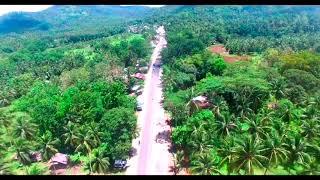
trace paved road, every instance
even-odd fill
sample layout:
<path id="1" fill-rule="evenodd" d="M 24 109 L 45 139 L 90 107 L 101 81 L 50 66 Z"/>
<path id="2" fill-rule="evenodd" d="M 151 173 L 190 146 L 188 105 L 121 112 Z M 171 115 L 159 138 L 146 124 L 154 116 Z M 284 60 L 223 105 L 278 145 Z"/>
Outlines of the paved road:
<path id="1" fill-rule="evenodd" d="M 162 68 L 154 68 L 151 67 L 146 77 L 144 90 L 142 96 L 143 96 L 144 104 L 141 111 L 138 116 L 138 125 L 141 129 L 139 138 L 133 141 L 133 146 L 137 151 L 137 155 L 133 157 L 129 160 L 130 166 L 127 170 L 127 174 L 138 175 L 155 175 L 170 174 L 169 169 L 172 157 L 168 150 L 170 143 L 168 140 L 170 127 L 165 124 L 164 110 L 160 102 L 162 98 L 162 86 L 161 82 Z M 164 28 L 161 27 L 157 30 L 159 42 L 157 43 L 151 58 L 152 64 L 154 64 L 165 44 L 166 44 Z"/>

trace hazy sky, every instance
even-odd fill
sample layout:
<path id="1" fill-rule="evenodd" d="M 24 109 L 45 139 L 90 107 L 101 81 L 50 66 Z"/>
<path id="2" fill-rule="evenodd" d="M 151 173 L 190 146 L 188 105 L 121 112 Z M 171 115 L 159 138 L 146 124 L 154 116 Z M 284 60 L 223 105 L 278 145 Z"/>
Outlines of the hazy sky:
<path id="1" fill-rule="evenodd" d="M 15 11 L 20 11 L 31 12 L 35 12 L 43 10 L 48 8 L 53 5 L 0 5 L 0 16 L 7 13 Z M 164 5 L 146 5 L 144 6 L 155 7 L 160 7 Z"/>

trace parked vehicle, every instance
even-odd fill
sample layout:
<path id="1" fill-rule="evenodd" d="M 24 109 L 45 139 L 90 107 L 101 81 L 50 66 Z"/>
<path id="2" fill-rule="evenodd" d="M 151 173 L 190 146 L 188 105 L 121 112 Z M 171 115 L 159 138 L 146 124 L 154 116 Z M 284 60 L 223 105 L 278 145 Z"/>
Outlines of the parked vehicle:
<path id="1" fill-rule="evenodd" d="M 125 169 L 128 167 L 127 161 L 125 160 L 115 160 L 114 167 L 114 168 Z"/>
<path id="2" fill-rule="evenodd" d="M 138 96 L 142 94 L 143 93 L 143 89 L 138 89 L 136 92 L 136 93 Z"/>
<path id="3" fill-rule="evenodd" d="M 154 68 L 160 68 L 161 67 L 161 63 L 155 62 L 153 65 Z"/>
<path id="4" fill-rule="evenodd" d="M 138 102 L 136 108 L 137 111 L 142 111 L 143 102 L 142 104 L 142 102 Z"/>

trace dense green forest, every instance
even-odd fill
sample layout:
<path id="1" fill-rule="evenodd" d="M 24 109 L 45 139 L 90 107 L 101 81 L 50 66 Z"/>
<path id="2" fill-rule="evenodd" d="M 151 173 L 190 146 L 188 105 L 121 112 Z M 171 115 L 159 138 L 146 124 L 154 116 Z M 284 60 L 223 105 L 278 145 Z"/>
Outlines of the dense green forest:
<path id="1" fill-rule="evenodd" d="M 317 13 L 319 9 L 310 7 L 278 7 L 252 6 L 216 7 L 190 6 L 177 9 L 178 13 L 174 16 L 163 15 L 160 21 L 164 23 L 168 33 L 168 48 L 163 52 L 164 62 L 165 109 L 171 113 L 173 129 L 172 138 L 176 152 L 176 172 L 184 169 L 193 174 L 319 174 L 319 152 L 320 82 L 320 56 L 318 46 L 319 31 L 316 27 L 320 25 Z M 251 59 L 230 64 L 225 62 L 222 56 L 212 54 L 207 47 L 211 45 L 223 43 L 232 54 L 251 54 Z M 210 106 L 204 109 L 191 99 L 202 94 L 207 97 Z"/>
<path id="2" fill-rule="evenodd" d="M 144 64 L 148 62 L 151 51 L 149 43 L 154 30 L 143 30 L 138 33 L 128 33 L 128 25 L 124 22 L 111 23 L 103 27 L 104 20 L 99 24 L 95 21 L 91 23 L 92 28 L 80 31 L 82 27 L 79 19 L 73 22 L 79 24 L 78 29 L 60 31 L 59 27 L 54 27 L 47 32 L 43 32 L 37 35 L 33 31 L 20 34 L 12 33 L 3 37 L 0 62 L 1 80 L 0 96 L 1 142 L 1 174 L 35 174 L 50 173 L 43 163 L 32 163 L 30 156 L 31 152 L 40 151 L 43 157 L 42 161 L 46 162 L 57 152 L 69 154 L 73 165 L 81 163 L 86 171 L 96 173 L 106 173 L 112 171 L 113 162 L 117 159 L 128 159 L 132 138 L 136 136 L 135 98 L 128 95 L 130 89 L 136 80 L 128 76 L 136 71 L 136 63 Z M 62 16 L 62 12 L 56 12 L 55 7 L 46 11 L 57 13 Z M 19 21 L 27 20 L 24 15 Z M 94 29 L 100 25 L 104 29 Z M 80 11 L 78 7 L 74 7 L 76 11 Z M 99 13 L 94 8 L 90 10 Z M 115 7 L 115 13 L 119 13 Z M 41 15 L 47 13 L 41 11 Z M 110 16 L 105 14 L 104 18 Z M 15 14 L 13 18 L 17 18 Z"/>
<path id="3" fill-rule="evenodd" d="M 82 164 L 88 173 L 113 173 L 112 166 L 115 160 L 128 158 L 132 140 L 136 135 L 135 97 L 129 96 L 130 88 L 134 85 L 141 82 L 128 76 L 136 71 L 136 63 L 148 65 L 151 52 L 150 43 L 157 25 L 164 25 L 167 32 L 168 47 L 162 53 L 164 74 L 163 78 L 164 90 L 164 108 L 171 114 L 173 131 L 172 137 L 176 158 L 176 172 L 185 169 L 191 174 L 320 174 L 320 90 L 320 29 L 319 6 L 202 6 L 166 6 L 159 8 L 107 6 L 55 6 L 44 11 L 36 13 L 13 13 L 0 17 L 0 155 L 0 174 L 45 174 L 49 171 L 44 164 L 57 152 L 68 154 L 73 165 Z M 233 63 L 226 63 L 222 56 L 213 53 L 207 48 L 214 44 L 222 44 L 234 55 L 250 55 L 250 60 Z M 211 106 L 203 110 L 190 99 L 199 95 L 206 95 Z M 35 151 L 40 151 L 43 158 L 42 162 L 33 163 L 29 155 Z M 137 27 L 137 31 L 131 32 L 132 27 Z"/>

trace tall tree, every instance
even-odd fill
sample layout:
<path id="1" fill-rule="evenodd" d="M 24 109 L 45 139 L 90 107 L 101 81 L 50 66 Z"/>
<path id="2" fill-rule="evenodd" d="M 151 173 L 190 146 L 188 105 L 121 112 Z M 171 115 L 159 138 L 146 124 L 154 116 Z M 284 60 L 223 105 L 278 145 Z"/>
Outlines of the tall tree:
<path id="1" fill-rule="evenodd" d="M 32 147 L 30 142 L 24 139 L 20 138 L 13 140 L 13 148 L 17 155 L 17 157 L 21 163 L 27 165 L 31 163 L 30 154 Z"/>
<path id="2" fill-rule="evenodd" d="M 254 174 L 254 168 L 256 167 L 260 167 L 260 168 L 264 167 L 264 163 L 269 159 L 263 155 L 263 148 L 260 140 L 256 138 L 249 136 L 243 136 L 245 137 L 238 138 L 237 141 L 235 149 L 234 165 L 237 167 L 236 170 L 238 173 L 240 169 L 244 169 L 247 174 L 252 175 Z"/>
<path id="3" fill-rule="evenodd" d="M 18 116 L 16 120 L 13 131 L 14 136 L 27 139 L 28 140 L 33 139 L 35 136 L 37 125 L 31 122 L 30 121 L 30 117 L 28 116 Z"/>
<path id="4" fill-rule="evenodd" d="M 90 156 L 88 164 L 89 163 L 90 165 L 88 166 L 92 167 L 92 172 L 96 172 L 100 174 L 101 173 L 107 173 L 108 170 L 110 165 L 109 158 L 105 156 L 105 148 L 101 147 L 95 149 L 93 149 L 92 153 L 88 155 Z"/>
<path id="5" fill-rule="evenodd" d="M 195 174 L 202 175 L 207 175 L 222 174 L 219 169 L 219 165 L 221 158 L 222 157 L 219 157 L 217 153 L 213 153 L 209 151 L 205 151 L 195 155 L 193 155 L 197 157 L 196 159 L 192 160 L 191 165 L 191 172 Z"/>
<path id="6" fill-rule="evenodd" d="M 46 131 L 39 139 L 39 145 L 41 149 L 43 160 L 48 160 L 54 155 L 59 152 L 57 148 L 60 144 L 60 140 L 53 137 L 51 132 L 50 131 Z"/>
<path id="7" fill-rule="evenodd" d="M 268 159 L 268 163 L 264 174 L 266 174 L 268 169 L 274 166 L 277 166 L 289 159 L 288 158 L 289 151 L 285 149 L 286 144 L 285 144 L 283 136 L 279 136 L 277 132 L 273 132 L 275 133 L 270 133 L 266 138 L 264 145 L 265 149 L 264 147 L 263 152 Z"/>

